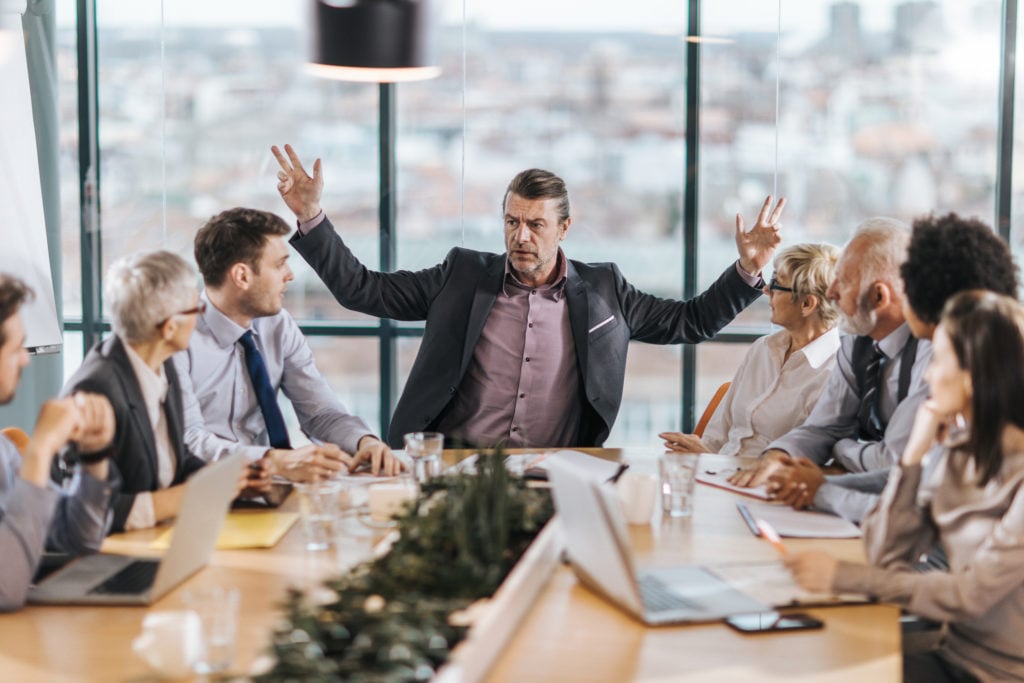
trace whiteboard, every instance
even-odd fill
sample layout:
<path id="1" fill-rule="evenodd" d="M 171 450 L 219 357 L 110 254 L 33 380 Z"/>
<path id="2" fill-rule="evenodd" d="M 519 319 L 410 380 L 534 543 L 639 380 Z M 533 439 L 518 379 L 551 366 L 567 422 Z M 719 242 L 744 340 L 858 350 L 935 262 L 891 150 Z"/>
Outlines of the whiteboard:
<path id="1" fill-rule="evenodd" d="M 62 339 L 51 275 L 27 66 L 20 13 L 12 10 L 13 3 L 0 1 L 0 91 L 3 95 L 3 104 L 0 108 L 0 271 L 16 276 L 26 282 L 35 292 L 34 300 L 23 307 L 21 313 L 26 326 L 26 346 L 37 352 L 59 352 Z"/>

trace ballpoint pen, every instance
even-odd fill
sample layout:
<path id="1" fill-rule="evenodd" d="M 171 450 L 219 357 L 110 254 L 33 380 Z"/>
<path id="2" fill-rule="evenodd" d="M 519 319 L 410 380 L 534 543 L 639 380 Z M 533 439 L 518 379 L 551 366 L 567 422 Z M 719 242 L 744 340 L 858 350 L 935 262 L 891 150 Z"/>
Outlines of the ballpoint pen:
<path id="1" fill-rule="evenodd" d="M 738 510 L 752 534 L 757 537 L 762 535 L 760 530 L 752 515 L 747 507 L 744 503 L 738 502 L 736 505 Z"/>

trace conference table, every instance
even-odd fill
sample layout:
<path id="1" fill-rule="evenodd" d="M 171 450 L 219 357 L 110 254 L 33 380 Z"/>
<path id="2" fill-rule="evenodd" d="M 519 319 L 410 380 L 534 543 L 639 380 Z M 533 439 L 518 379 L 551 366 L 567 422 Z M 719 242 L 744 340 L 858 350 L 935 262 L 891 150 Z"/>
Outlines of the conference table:
<path id="1" fill-rule="evenodd" d="M 744 636 L 719 623 L 648 628 L 578 583 L 569 567 L 558 565 L 486 676 L 488 681 L 774 681 L 899 681 L 901 664 L 898 608 L 886 605 L 868 604 L 807 609 L 826 624 L 822 630 Z M 217 585 L 238 587 L 242 595 L 234 672 L 242 676 L 269 665 L 268 648 L 272 628 L 282 619 L 280 606 L 289 586 L 316 592 L 322 579 L 368 558 L 380 536 L 352 519 L 332 551 L 305 551 L 302 529 L 296 524 L 272 550 L 217 550 L 209 565 L 150 607 L 81 607 L 29 606 L 14 614 L 0 615 L 0 677 L 12 681 L 123 681 L 137 683 L 159 680 L 132 651 L 132 640 L 139 634 L 143 617 L 151 610 L 181 610 L 188 590 Z M 650 526 L 630 526 L 632 547 L 639 564 L 658 565 L 772 561 L 774 548 L 752 535 L 735 509 L 738 494 L 699 484 L 692 518 L 658 517 Z M 790 549 L 823 549 L 845 560 L 864 561 L 860 540 L 787 539 Z M 635 470 L 656 472 L 659 448 L 591 449 L 589 453 L 630 463 Z M 104 551 L 156 554 L 149 546 L 161 529 L 113 535 L 104 546 Z M 293 494 L 281 509 L 295 511 L 297 503 Z M 446 461 L 458 460 L 462 452 L 446 452 Z"/>

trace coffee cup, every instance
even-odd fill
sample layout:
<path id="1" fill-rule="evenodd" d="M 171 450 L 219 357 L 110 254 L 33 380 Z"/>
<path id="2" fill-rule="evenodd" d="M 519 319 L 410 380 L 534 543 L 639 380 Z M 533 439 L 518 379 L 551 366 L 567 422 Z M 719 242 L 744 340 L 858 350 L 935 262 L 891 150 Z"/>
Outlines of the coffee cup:
<path id="1" fill-rule="evenodd" d="M 617 485 L 620 500 L 624 516 L 628 523 L 639 525 L 651 523 L 657 497 L 658 487 L 658 476 L 631 471 L 627 471 L 620 478 Z"/>

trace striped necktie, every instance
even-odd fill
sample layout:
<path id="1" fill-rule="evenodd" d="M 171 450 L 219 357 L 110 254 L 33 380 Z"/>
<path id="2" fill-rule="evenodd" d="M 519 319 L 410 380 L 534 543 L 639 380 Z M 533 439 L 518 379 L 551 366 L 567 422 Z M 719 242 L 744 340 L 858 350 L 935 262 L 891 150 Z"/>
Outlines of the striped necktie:
<path id="1" fill-rule="evenodd" d="M 882 422 L 879 410 L 883 368 L 886 356 L 874 342 L 860 380 L 861 392 L 861 401 L 858 414 L 859 438 L 863 440 L 876 441 L 881 440 L 884 434 L 885 426 Z"/>

